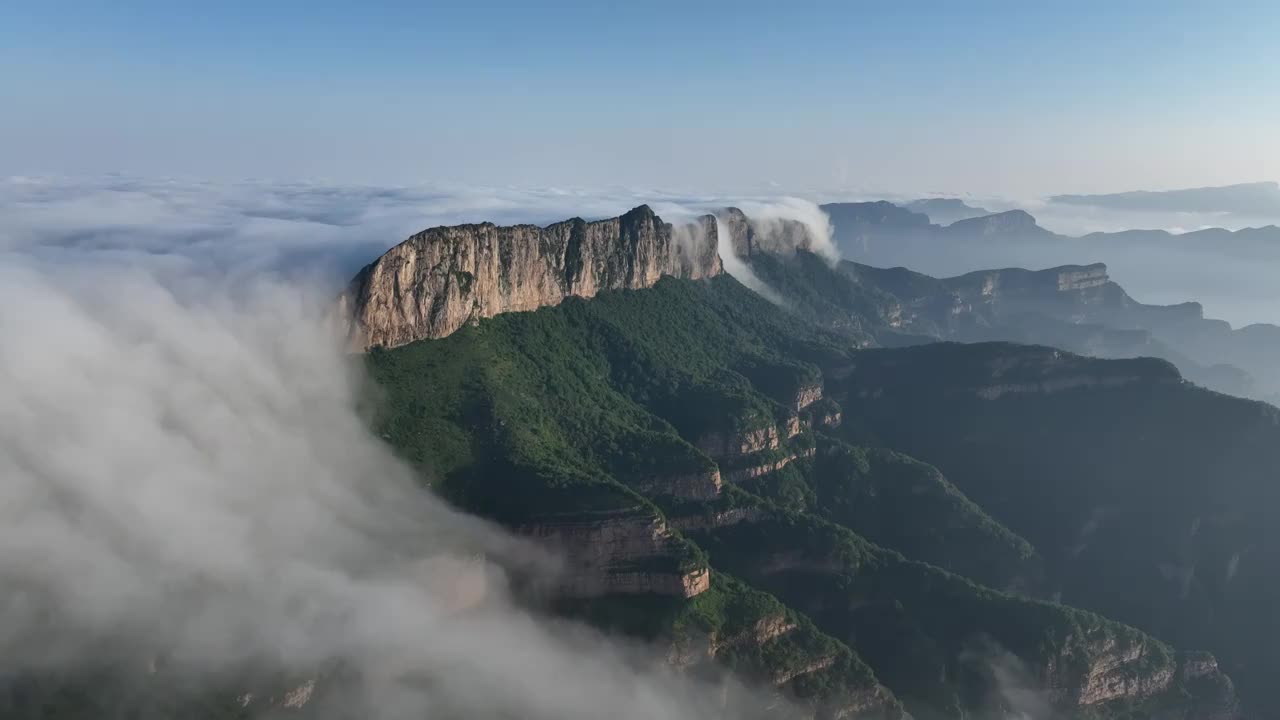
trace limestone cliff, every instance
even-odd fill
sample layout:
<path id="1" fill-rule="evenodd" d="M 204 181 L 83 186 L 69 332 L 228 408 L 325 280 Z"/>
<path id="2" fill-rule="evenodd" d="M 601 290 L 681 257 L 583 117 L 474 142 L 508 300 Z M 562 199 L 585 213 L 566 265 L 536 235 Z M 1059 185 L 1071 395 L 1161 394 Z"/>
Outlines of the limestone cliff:
<path id="1" fill-rule="evenodd" d="M 682 547 L 663 519 L 641 512 L 610 512 L 540 520 L 519 528 L 520 533 L 564 554 L 568 564 L 551 589 L 561 597 L 589 598 L 613 594 L 655 594 L 689 598 L 707 590 L 710 572 L 702 563 L 682 558 Z"/>
<path id="2" fill-rule="evenodd" d="M 525 311 L 558 304 L 568 297 L 590 297 L 604 290 L 647 288 L 664 275 L 695 279 L 718 275 L 722 269 L 717 249 L 716 222 L 708 215 L 689 225 L 676 227 L 664 222 L 644 204 L 619 217 L 590 222 L 577 218 L 542 227 L 527 225 L 501 227 L 488 223 L 433 228 L 417 233 L 362 269 L 339 300 L 338 316 L 350 349 L 360 351 L 380 346 L 389 348 L 424 339 L 448 336 L 466 323 L 508 312 Z"/>
<path id="3" fill-rule="evenodd" d="M 716 216 L 729 234 L 730 245 L 735 255 L 741 258 L 746 258 L 763 253 L 788 255 L 798 250 L 814 250 L 814 243 L 807 227 L 799 221 L 779 218 L 763 219 L 748 218 L 743 211 L 734 206 L 718 211 Z"/>

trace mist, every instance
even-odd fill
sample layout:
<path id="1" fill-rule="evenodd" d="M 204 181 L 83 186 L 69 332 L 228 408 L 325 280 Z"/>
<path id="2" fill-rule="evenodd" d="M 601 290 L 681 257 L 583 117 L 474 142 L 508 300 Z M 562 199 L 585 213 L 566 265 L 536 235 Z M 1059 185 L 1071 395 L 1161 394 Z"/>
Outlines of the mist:
<path id="1" fill-rule="evenodd" d="M 739 697 L 760 708 L 778 703 L 722 681 L 692 683 L 663 668 L 651 651 L 606 638 L 583 626 L 539 616 L 512 602 L 503 581 L 512 571 L 549 577 L 558 570 L 557 558 L 478 519 L 455 512 L 421 487 L 420 479 L 369 432 L 356 409 L 362 392 L 359 368 L 342 354 L 326 320 L 329 287 L 273 277 L 246 282 L 174 272 L 171 262 L 134 270 L 103 264 L 57 264 L 8 252 L 0 263 L 0 383 L 7 399 L 0 407 L 0 594 L 0 674 L 72 673 L 104 666 L 134 668 L 136 682 L 170 685 L 192 678 L 234 689 L 246 705 L 272 677 L 294 678 L 311 698 L 317 679 L 336 666 L 347 678 L 340 704 L 366 717 L 690 718 L 718 716 Z"/>

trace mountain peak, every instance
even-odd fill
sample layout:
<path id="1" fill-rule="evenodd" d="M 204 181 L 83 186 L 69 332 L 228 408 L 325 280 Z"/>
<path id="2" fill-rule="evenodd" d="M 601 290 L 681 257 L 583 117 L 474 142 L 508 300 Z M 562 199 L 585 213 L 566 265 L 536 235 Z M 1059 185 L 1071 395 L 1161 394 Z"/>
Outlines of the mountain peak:
<path id="1" fill-rule="evenodd" d="M 1045 234 L 1049 232 L 1038 225 L 1034 216 L 1023 210 L 1018 209 L 983 216 L 959 220 L 943 229 L 951 234 L 973 236 L 990 236 L 1014 233 L 1024 233 Z"/>
<path id="2" fill-rule="evenodd" d="M 345 329 L 350 350 L 400 346 L 419 340 L 448 336 L 470 322 L 504 313 L 524 311 L 555 305 L 570 297 L 591 297 L 604 290 L 649 288 L 665 275 L 696 279 L 721 273 L 715 218 L 707 216 L 677 228 L 661 220 L 648 205 L 641 205 L 618 217 L 588 222 L 578 218 L 540 227 L 531 225 L 497 226 L 490 223 L 426 229 L 396 246 L 358 273 L 339 300 L 338 316 Z"/>
<path id="3" fill-rule="evenodd" d="M 911 228 L 927 227 L 930 223 L 930 219 L 927 215 L 887 201 L 858 202 L 830 203 L 821 206 L 822 210 L 828 214 L 833 224 L 849 226 L 877 226 Z"/>

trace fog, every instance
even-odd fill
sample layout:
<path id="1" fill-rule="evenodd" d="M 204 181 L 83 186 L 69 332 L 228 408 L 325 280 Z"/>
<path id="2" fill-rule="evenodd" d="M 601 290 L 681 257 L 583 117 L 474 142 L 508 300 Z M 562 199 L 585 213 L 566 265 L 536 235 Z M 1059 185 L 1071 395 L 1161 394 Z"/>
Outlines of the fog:
<path id="1" fill-rule="evenodd" d="M 55 671 L 60 678 L 108 665 L 167 688 L 193 678 L 235 691 L 246 703 L 281 676 L 302 684 L 301 698 L 323 692 L 310 682 L 337 667 L 346 675 L 341 709 L 365 717 L 683 718 L 717 716 L 740 701 L 761 709 L 779 702 L 715 680 L 698 683 L 676 677 L 647 650 L 521 609 L 506 594 L 504 579 L 512 570 L 549 577 L 558 570 L 557 558 L 438 502 L 380 440 L 372 436 L 356 410 L 362 387 L 358 368 L 339 349 L 326 318 L 332 288 L 322 282 L 272 271 L 253 278 L 201 265 L 211 255 L 233 269 L 263 266 L 281 246 L 243 242 L 236 251 L 189 243 L 164 249 L 155 234 L 127 247 L 123 230 L 104 242 L 65 247 L 13 243 L 0 257 L 0 389 L 0 589 L 0 675 Z"/>

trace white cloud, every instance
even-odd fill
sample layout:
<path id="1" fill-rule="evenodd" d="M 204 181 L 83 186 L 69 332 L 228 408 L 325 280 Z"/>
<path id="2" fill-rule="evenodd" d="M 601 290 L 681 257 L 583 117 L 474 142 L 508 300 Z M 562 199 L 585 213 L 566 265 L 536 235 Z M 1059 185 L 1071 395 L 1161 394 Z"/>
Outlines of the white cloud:
<path id="1" fill-rule="evenodd" d="M 77 185 L 19 181 L 4 186 L 4 250 L 0 250 L 0 443 L 0 674 L 55 668 L 72 671 L 92 662 L 160 662 L 161 670 L 242 681 L 244 669 L 305 674 L 336 660 L 358 668 L 364 682 L 349 699 L 368 717 L 669 718 L 723 713 L 721 687 L 678 679 L 640 649 L 608 640 L 578 625 L 535 616 L 515 606 L 501 589 L 504 568 L 553 572 L 549 558 L 483 522 L 454 512 L 417 486 L 415 476 L 369 433 L 355 409 L 359 379 L 324 322 L 332 287 L 287 267 L 291 257 L 323 267 L 325 255 L 392 244 L 408 229 L 450 216 L 543 211 L 573 195 L 435 195 L 426 191 L 100 182 Z M 462 613 L 456 609 L 458 574 L 440 568 L 481 569 L 491 588 L 485 603 Z"/>

